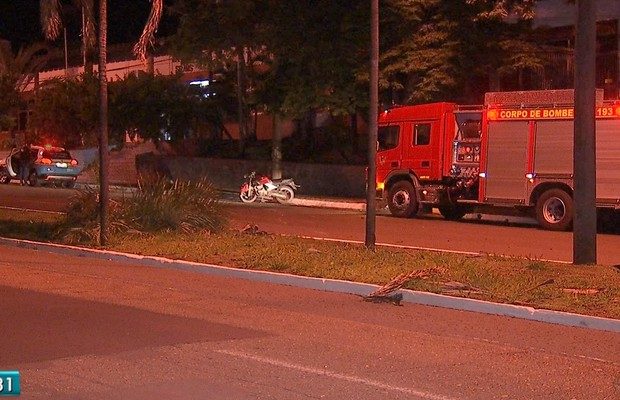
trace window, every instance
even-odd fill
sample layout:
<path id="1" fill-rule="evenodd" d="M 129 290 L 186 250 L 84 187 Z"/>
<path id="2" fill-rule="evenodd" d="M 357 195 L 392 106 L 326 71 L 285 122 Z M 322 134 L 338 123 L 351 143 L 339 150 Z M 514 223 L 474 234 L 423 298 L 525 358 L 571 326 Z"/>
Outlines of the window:
<path id="1" fill-rule="evenodd" d="M 480 140 L 481 134 L 481 122 L 482 116 L 480 112 L 470 112 L 466 113 L 455 113 L 456 120 L 457 132 L 457 140 L 472 141 Z"/>
<path id="2" fill-rule="evenodd" d="M 414 141 L 413 145 L 426 145 L 430 144 L 431 132 L 431 123 L 426 123 L 424 124 L 418 124 L 414 125 Z"/>
<path id="3" fill-rule="evenodd" d="M 71 159 L 70 155 L 67 151 L 63 150 L 44 150 L 42 154 L 42 158 L 55 159 Z"/>
<path id="4" fill-rule="evenodd" d="M 382 126 L 378 128 L 378 151 L 383 151 L 392 149 L 398 147 L 399 137 L 399 126 L 395 125 L 389 126 Z"/>

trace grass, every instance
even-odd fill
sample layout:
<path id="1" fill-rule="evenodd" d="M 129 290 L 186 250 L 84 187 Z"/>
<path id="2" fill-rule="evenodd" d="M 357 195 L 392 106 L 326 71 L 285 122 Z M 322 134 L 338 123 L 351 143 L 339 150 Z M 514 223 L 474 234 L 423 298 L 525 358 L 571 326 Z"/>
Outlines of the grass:
<path id="1" fill-rule="evenodd" d="M 0 236 L 3 236 L 22 239 L 39 240 L 51 240 L 58 225 L 63 217 L 61 214 L 26 211 L 11 209 L 4 209 L 0 208 Z"/>
<path id="2" fill-rule="evenodd" d="M 200 231 L 192 233 L 165 232 L 134 235 L 129 233 L 114 238 L 108 248 L 112 250 L 216 264 L 239 268 L 289 273 L 299 275 L 380 284 L 384 284 L 400 273 L 433 267 L 440 267 L 444 272 L 425 280 L 412 281 L 406 287 L 411 289 L 456 296 L 620 319 L 620 271 L 613 267 L 599 266 L 580 267 L 564 264 L 558 264 L 529 259 L 514 259 L 489 256 L 473 256 L 387 248 L 378 248 L 374 253 L 359 245 L 271 235 L 255 235 L 225 230 L 217 234 Z M 0 235 L 31 239 L 50 240 L 59 223 L 57 215 L 29 215 L 1 212 L 0 217 Z"/>
<path id="3" fill-rule="evenodd" d="M 251 235 L 231 232 L 217 235 L 185 235 L 175 236 L 160 234 L 114 242 L 111 247 L 115 250 L 146 255 L 153 255 L 229 266 L 248 269 L 282 272 L 299 275 L 380 284 L 386 283 L 400 273 L 433 267 L 442 268 L 445 272 L 430 279 L 410 282 L 406 288 L 436 293 L 453 295 L 497 302 L 523 305 L 620 319 L 620 272 L 613 268 L 601 266 L 583 267 L 522 259 L 513 259 L 484 256 L 477 257 L 462 255 L 381 248 L 374 252 L 369 251 L 360 245 L 269 235 Z M 590 290 L 583 294 L 565 289 Z"/>

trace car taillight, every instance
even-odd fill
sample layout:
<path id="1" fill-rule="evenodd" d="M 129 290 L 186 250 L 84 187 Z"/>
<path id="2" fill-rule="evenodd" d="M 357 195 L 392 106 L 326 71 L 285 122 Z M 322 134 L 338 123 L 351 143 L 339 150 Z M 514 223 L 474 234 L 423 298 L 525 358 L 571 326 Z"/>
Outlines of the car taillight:
<path id="1" fill-rule="evenodd" d="M 72 159 L 70 163 L 73 167 L 74 166 L 78 165 L 78 161 L 74 159 Z"/>
<path id="2" fill-rule="evenodd" d="M 41 163 L 47 165 L 52 164 L 52 160 L 47 158 L 43 158 L 42 160 L 41 158 Z"/>

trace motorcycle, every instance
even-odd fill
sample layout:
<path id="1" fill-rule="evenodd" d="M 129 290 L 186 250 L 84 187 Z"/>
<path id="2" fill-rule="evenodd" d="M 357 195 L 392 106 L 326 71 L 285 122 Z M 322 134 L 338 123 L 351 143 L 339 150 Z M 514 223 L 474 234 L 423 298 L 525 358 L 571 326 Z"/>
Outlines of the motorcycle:
<path id="1" fill-rule="evenodd" d="M 258 179 L 255 171 L 249 174 L 244 176 L 246 180 L 240 188 L 239 196 L 242 202 L 247 203 L 251 203 L 259 199 L 263 202 L 265 201 L 274 200 L 282 204 L 288 203 L 295 197 L 295 192 L 300 186 L 296 184 L 292 179 L 284 179 L 278 182 L 272 181 L 269 177 L 261 175 Z"/>

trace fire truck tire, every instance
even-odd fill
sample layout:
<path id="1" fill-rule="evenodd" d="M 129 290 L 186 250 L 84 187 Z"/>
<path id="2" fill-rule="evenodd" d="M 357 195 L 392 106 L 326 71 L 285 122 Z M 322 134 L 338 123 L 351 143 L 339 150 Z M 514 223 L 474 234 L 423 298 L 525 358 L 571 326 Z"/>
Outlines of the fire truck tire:
<path id="1" fill-rule="evenodd" d="M 446 219 L 452 221 L 457 221 L 463 218 L 466 213 L 467 215 L 467 211 L 464 207 L 457 205 L 450 205 L 448 206 L 442 206 L 438 208 L 441 215 Z"/>
<path id="2" fill-rule="evenodd" d="M 408 218 L 414 215 L 418 212 L 419 207 L 414 186 L 409 181 L 399 181 L 390 188 L 388 192 L 388 207 L 392 215 L 399 217 Z"/>
<path id="3" fill-rule="evenodd" d="M 536 218 L 539 224 L 542 228 L 547 230 L 562 231 L 569 230 L 572 226 L 574 213 L 573 200 L 571 196 L 565 191 L 561 189 L 555 188 L 543 192 L 536 203 Z"/>

